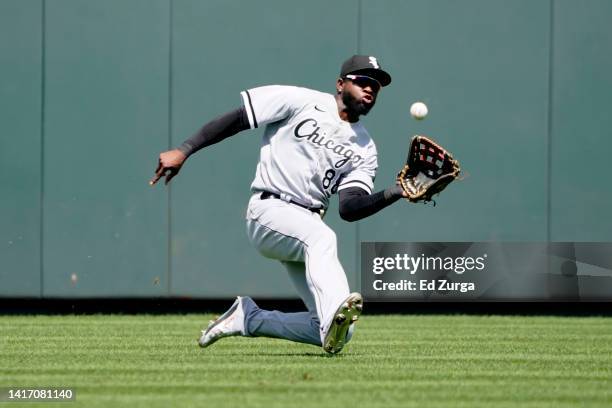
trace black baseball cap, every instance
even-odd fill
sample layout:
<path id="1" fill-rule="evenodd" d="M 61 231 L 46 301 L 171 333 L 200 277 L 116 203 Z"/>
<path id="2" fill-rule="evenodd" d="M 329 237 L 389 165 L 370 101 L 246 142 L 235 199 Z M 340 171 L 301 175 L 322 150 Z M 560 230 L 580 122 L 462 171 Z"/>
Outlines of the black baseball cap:
<path id="1" fill-rule="evenodd" d="M 342 65 L 340 73 L 340 77 L 345 77 L 350 74 L 363 75 L 376 79 L 383 87 L 389 85 L 391 82 L 391 75 L 382 69 L 378 60 L 376 57 L 363 55 L 354 55 L 348 59 Z"/>

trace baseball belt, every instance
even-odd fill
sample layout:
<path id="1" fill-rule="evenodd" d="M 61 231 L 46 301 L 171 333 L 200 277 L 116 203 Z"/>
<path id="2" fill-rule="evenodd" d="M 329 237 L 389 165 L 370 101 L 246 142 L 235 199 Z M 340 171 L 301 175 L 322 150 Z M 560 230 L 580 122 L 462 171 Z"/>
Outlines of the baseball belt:
<path id="1" fill-rule="evenodd" d="M 312 212 L 321 214 L 320 213 L 324 210 L 323 209 L 322 207 L 310 207 L 301 203 L 299 203 L 293 200 L 289 200 L 290 203 L 306 209 Z M 280 195 L 272 192 L 265 191 L 260 194 L 260 199 L 264 200 L 269 198 L 282 199 Z M 284 200 L 283 201 L 287 202 L 288 201 Z"/>

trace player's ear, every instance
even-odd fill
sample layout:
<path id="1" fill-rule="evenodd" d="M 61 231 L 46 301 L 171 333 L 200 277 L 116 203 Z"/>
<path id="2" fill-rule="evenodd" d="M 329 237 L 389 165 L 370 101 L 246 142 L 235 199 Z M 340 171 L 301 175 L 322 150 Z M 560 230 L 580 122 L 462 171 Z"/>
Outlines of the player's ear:
<path id="1" fill-rule="evenodd" d="M 338 78 L 337 80 L 336 87 L 336 91 L 338 94 L 342 92 L 344 81 L 342 78 Z"/>

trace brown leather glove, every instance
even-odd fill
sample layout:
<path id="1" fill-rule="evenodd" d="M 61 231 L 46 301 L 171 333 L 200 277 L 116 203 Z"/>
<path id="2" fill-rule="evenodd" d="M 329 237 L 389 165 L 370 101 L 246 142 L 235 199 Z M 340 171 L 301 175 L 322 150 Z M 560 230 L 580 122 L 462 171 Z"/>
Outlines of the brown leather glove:
<path id="1" fill-rule="evenodd" d="M 406 199 L 412 202 L 417 202 L 421 201 L 426 202 L 432 201 L 432 196 L 441 192 L 444 188 L 458 177 L 461 169 L 458 161 L 453 158 L 452 154 L 429 138 L 424 136 L 417 135 L 412 138 L 410 149 L 406 163 L 397 176 L 397 182 L 401 186 L 405 193 Z"/>

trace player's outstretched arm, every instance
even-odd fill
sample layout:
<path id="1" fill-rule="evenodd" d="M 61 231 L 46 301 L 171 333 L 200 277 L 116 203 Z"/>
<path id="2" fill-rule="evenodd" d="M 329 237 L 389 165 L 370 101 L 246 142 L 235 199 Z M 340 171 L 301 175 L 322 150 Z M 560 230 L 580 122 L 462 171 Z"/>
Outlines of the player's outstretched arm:
<path id="1" fill-rule="evenodd" d="M 165 184 L 169 183 L 171 179 L 177 175 L 187 158 L 194 153 L 203 148 L 219 142 L 239 132 L 250 128 L 248 118 L 244 106 L 241 107 L 216 118 L 206 124 L 195 134 L 184 142 L 178 148 L 161 153 L 159 157 L 158 164 L 154 177 L 150 180 L 149 185 L 155 185 L 162 177 L 166 177 Z"/>
<path id="2" fill-rule="evenodd" d="M 351 187 L 339 191 L 339 213 L 342 219 L 351 222 L 362 219 L 374 214 L 405 196 L 405 193 L 400 186 L 394 186 L 384 190 L 371 194 L 358 187 Z"/>

